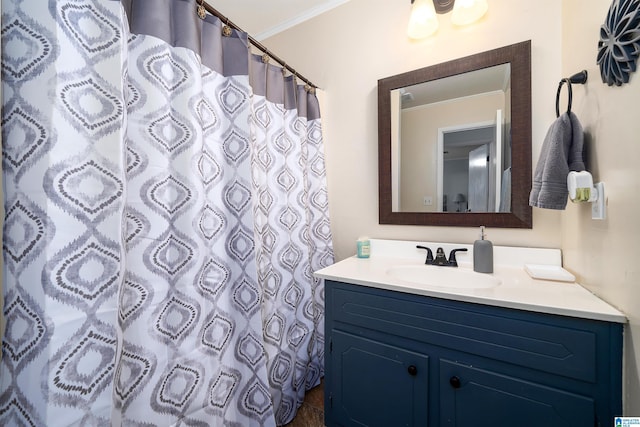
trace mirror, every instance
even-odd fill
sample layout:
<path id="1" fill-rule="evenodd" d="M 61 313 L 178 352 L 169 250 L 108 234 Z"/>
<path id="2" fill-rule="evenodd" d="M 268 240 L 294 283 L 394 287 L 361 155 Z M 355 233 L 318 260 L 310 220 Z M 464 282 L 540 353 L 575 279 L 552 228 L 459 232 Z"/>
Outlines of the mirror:
<path id="1" fill-rule="evenodd" d="M 503 114 L 511 112 L 506 104 L 510 91 L 510 65 L 509 63 L 391 90 L 391 111 L 392 129 L 398 129 L 391 134 L 392 202 L 392 212 L 510 212 L 509 195 L 500 193 L 507 190 L 511 168 L 510 145 L 502 136 L 509 134 L 506 127 L 511 120 Z"/>
<path id="2" fill-rule="evenodd" d="M 460 226 L 479 226 L 531 228 L 532 222 L 528 198 L 531 185 L 531 104 L 530 41 L 520 43 L 379 80 L 378 85 L 379 177 L 379 223 L 384 224 Z"/>

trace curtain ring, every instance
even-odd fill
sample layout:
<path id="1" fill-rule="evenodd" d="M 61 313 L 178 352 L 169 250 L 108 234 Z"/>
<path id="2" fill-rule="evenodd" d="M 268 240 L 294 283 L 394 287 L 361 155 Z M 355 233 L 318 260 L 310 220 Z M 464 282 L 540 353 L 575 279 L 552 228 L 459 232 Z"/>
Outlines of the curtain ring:
<path id="1" fill-rule="evenodd" d="M 201 0 L 200 3 L 197 8 L 197 14 L 200 18 L 204 20 L 206 17 L 206 9 L 203 4 L 204 0 Z"/>
<path id="2" fill-rule="evenodd" d="M 233 31 L 232 27 L 229 24 L 229 19 L 228 17 L 224 17 L 225 19 L 224 24 L 222 28 L 222 35 L 226 37 L 230 37 L 232 35 Z"/>
<path id="3" fill-rule="evenodd" d="M 567 78 L 560 80 L 559 84 L 556 97 L 556 117 L 560 117 L 559 101 L 560 103 L 560 96 L 563 84 L 566 83 L 568 90 L 568 100 L 567 113 L 571 113 L 572 99 L 572 87 L 571 80 Z"/>
<path id="4" fill-rule="evenodd" d="M 263 63 L 268 63 L 270 61 L 270 57 L 267 53 L 263 53 L 262 57 L 261 58 Z"/>

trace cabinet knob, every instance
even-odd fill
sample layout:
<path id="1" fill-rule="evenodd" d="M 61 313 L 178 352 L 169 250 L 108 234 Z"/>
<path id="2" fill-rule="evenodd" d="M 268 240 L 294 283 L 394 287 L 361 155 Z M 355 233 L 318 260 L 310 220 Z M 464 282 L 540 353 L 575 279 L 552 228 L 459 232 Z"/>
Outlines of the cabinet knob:
<path id="1" fill-rule="evenodd" d="M 449 381 L 450 385 L 455 389 L 457 389 L 461 387 L 461 382 L 460 378 L 456 376 L 452 376 Z"/>
<path id="2" fill-rule="evenodd" d="M 408 368 L 408 373 L 412 376 L 418 375 L 417 374 L 417 367 L 414 365 L 410 365 Z"/>

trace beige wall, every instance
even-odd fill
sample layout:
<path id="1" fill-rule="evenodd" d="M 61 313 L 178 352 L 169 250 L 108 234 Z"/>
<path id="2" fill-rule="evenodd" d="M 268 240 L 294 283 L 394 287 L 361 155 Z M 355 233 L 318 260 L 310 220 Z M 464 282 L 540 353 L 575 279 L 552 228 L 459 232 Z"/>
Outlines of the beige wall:
<path id="1" fill-rule="evenodd" d="M 424 41 L 412 42 L 405 35 L 410 7 L 410 0 L 351 0 L 344 5 L 267 40 L 263 43 L 323 89 L 323 118 L 330 206 L 335 251 L 338 261 L 355 253 L 355 240 L 360 235 L 384 238 L 470 243 L 476 238 L 477 230 L 468 228 L 378 225 L 377 148 L 377 80 L 403 72 L 530 39 L 532 43 L 532 120 L 533 164 L 537 161 L 546 131 L 555 118 L 555 95 L 559 78 L 586 67 L 590 73 L 589 84 L 574 89 L 574 107 L 589 135 L 592 168 L 596 177 L 606 182 L 609 196 L 609 218 L 605 221 L 591 221 L 587 206 L 569 206 L 566 212 L 533 209 L 533 230 L 489 229 L 488 236 L 495 244 L 563 248 L 566 266 L 590 289 L 625 312 L 630 318 L 625 344 L 625 410 L 627 415 L 640 415 L 640 276 L 636 259 L 640 226 L 637 220 L 640 202 L 632 196 L 640 194 L 638 95 L 640 87 L 640 72 L 633 76 L 631 84 L 618 88 L 610 88 L 600 82 L 595 63 L 598 31 L 611 1 L 604 0 L 490 0 L 490 11 L 481 22 L 464 29 L 453 28 L 447 16 L 441 17 L 441 27 L 436 35 Z"/>
<path id="2" fill-rule="evenodd" d="M 582 284 L 623 311 L 630 318 L 625 337 L 625 413 L 640 416 L 640 264 L 639 260 L 640 216 L 640 154 L 640 120 L 638 115 L 640 100 L 640 72 L 631 75 L 630 82 L 620 87 L 610 87 L 602 83 L 596 61 L 599 32 L 611 2 L 599 0 L 563 0 L 563 49 L 562 68 L 565 77 L 586 68 L 589 75 L 587 83 L 584 87 L 573 85 L 573 109 L 584 127 L 589 152 L 587 166 L 594 176 L 594 180 L 605 182 L 608 201 L 608 215 L 605 221 L 592 221 L 590 206 L 569 204 L 561 219 L 562 244 L 565 266 L 574 273 Z"/>

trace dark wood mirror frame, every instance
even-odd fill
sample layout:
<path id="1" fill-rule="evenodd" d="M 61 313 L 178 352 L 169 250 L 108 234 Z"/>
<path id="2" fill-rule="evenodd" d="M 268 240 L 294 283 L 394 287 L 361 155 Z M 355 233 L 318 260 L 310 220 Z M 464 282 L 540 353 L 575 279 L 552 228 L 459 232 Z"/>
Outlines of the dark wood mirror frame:
<path id="1" fill-rule="evenodd" d="M 515 44 L 378 80 L 378 155 L 379 177 L 379 223 L 384 224 L 476 227 L 481 225 L 506 228 L 532 228 L 532 211 L 528 201 L 531 185 L 531 41 L 527 41 Z M 511 72 L 511 157 L 512 164 L 511 187 L 511 211 L 507 213 L 471 212 L 465 213 L 443 212 L 392 212 L 391 160 L 391 90 L 498 65 L 510 62 Z"/>

